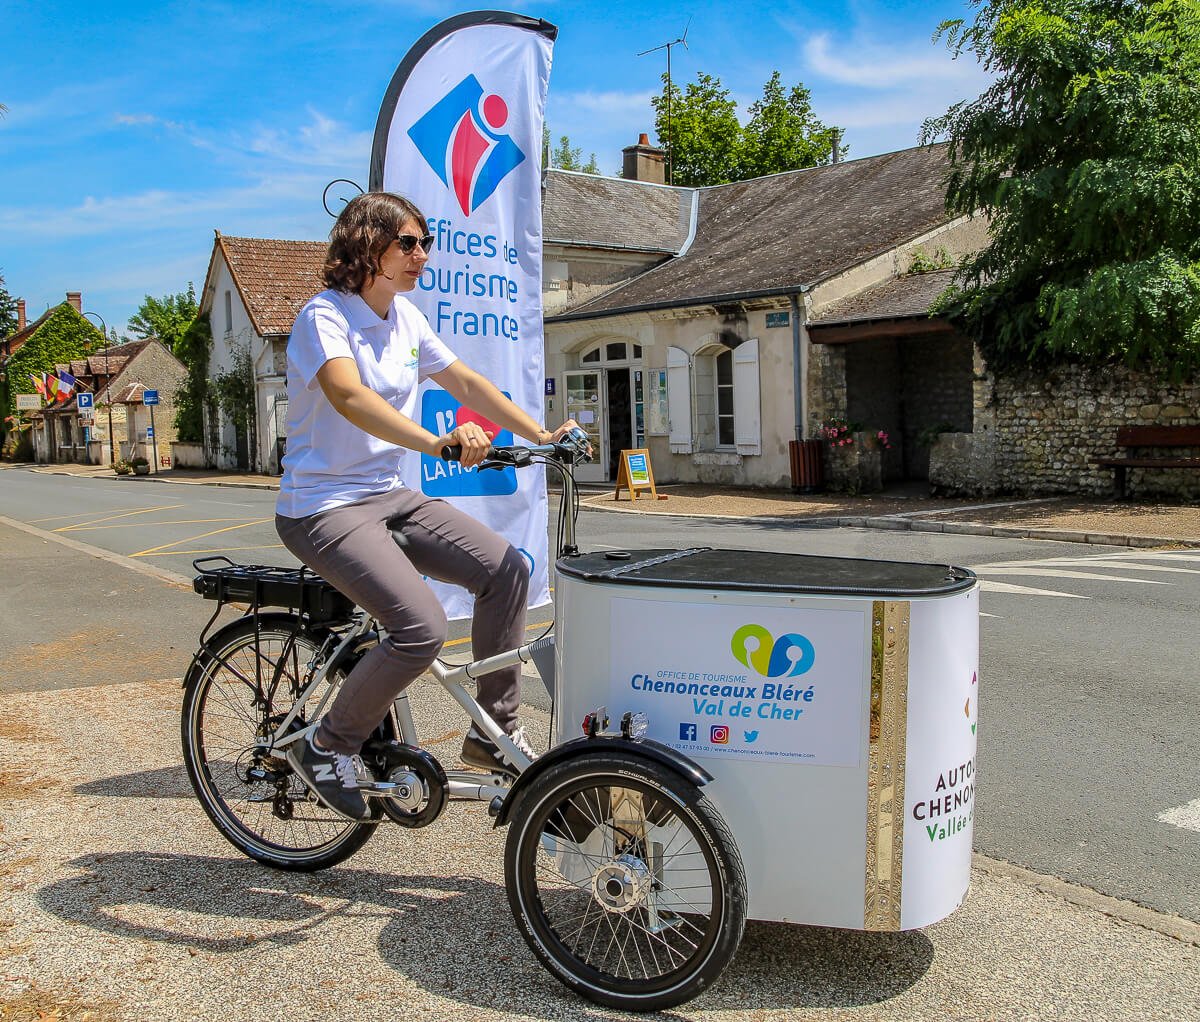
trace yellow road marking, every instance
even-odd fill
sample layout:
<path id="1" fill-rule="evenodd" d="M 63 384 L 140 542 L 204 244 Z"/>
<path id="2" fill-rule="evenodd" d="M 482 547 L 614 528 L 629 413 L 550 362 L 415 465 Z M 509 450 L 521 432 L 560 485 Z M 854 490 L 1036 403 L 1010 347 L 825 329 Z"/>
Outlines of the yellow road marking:
<path id="1" fill-rule="evenodd" d="M 70 527 L 69 531 L 97 531 L 112 529 L 129 528 L 142 528 L 165 525 L 178 524 L 203 524 L 219 522 L 241 522 L 246 520 L 239 518 L 214 518 L 212 519 L 180 520 L 172 520 L 161 522 L 150 522 L 126 523 L 115 525 L 98 525 L 94 526 L 85 524 Z M 67 531 L 67 529 L 61 529 L 55 531 Z"/>
<path id="2" fill-rule="evenodd" d="M 160 552 L 148 551 L 141 554 L 135 554 L 129 556 L 163 556 L 209 554 L 268 549 L 282 549 L 284 544 L 271 544 L 267 545 L 256 545 L 227 548 L 205 548 L 190 550 L 165 550 Z"/>
<path id="3" fill-rule="evenodd" d="M 471 641 L 470 637 L 464 637 L 445 642 L 442 648 L 444 649 L 448 647 L 462 645 Z M 536 623 L 530 623 L 526 625 L 526 631 L 530 631 L 544 628 L 553 623 L 551 621 Z"/>
<path id="4" fill-rule="evenodd" d="M 55 529 L 53 532 L 58 533 L 67 532 L 119 518 L 127 517 L 131 515 L 142 514 L 157 511 L 176 509 L 186 505 L 181 504 L 176 505 L 167 505 L 124 512 L 111 514 L 101 518 Z"/>
<path id="5" fill-rule="evenodd" d="M 128 555 L 132 557 L 139 557 L 165 550 L 183 543 L 192 542 L 199 539 L 264 523 L 274 521 L 273 517 L 245 522 L 241 524 L 220 529 L 161 545 Z"/>
<path id="6" fill-rule="evenodd" d="M 32 521 L 26 524 L 35 525 L 70 518 L 86 517 L 89 512 L 77 512 L 75 513 L 48 517 Z M 131 512 L 141 510 L 140 509 L 114 509 L 112 513 L 127 511 Z"/>

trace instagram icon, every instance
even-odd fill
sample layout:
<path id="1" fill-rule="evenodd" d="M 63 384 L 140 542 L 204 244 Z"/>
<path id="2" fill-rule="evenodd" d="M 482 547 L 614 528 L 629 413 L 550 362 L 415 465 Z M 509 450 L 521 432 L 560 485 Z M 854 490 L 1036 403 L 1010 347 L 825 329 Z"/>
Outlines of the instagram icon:
<path id="1" fill-rule="evenodd" d="M 725 725 L 712 725 L 710 731 L 710 742 L 714 744 L 729 744 L 729 728 Z"/>

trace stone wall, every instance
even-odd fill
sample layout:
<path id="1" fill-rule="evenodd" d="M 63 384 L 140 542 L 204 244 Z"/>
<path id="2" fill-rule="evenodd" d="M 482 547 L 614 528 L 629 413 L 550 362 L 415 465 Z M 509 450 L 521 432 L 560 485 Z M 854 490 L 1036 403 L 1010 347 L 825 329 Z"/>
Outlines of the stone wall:
<path id="1" fill-rule="evenodd" d="M 813 345 L 809 366 L 812 412 L 811 435 L 815 435 L 819 422 L 835 415 L 860 424 L 870 435 L 881 429 L 890 435 L 892 449 L 882 452 L 884 479 L 924 478 L 928 475 L 931 434 L 939 427 L 970 433 L 975 421 L 972 346 L 968 339 L 957 336 L 932 335 L 868 340 L 836 345 Z"/>
<path id="2" fill-rule="evenodd" d="M 947 434 L 938 440 L 931 463 L 930 482 L 939 492 L 969 494 L 1008 492 L 1023 494 L 1085 494 L 1107 496 L 1113 493 L 1113 470 L 1092 465 L 1094 459 L 1122 454 L 1115 444 L 1117 427 L 1135 425 L 1200 425 L 1200 379 L 1176 385 L 1147 374 L 1113 366 L 1096 369 L 1064 367 L 1040 374 L 1025 372 L 989 378 L 990 386 L 976 386 L 976 421 L 974 434 Z M 1129 492 L 1136 498 L 1161 496 L 1175 499 L 1200 500 L 1200 472 L 1163 469 L 1130 469 Z M 1200 457 L 1200 450 L 1176 449 L 1145 451 L 1148 456 Z"/>

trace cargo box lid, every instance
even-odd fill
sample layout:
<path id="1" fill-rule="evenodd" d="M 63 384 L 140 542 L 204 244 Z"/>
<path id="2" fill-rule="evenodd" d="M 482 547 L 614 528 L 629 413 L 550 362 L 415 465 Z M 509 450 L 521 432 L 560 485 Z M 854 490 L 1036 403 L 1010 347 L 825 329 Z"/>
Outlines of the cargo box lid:
<path id="1" fill-rule="evenodd" d="M 977 578 L 970 570 L 952 565 L 711 548 L 704 547 L 681 550 L 653 549 L 588 553 L 577 557 L 559 559 L 556 570 L 563 575 L 598 583 L 632 586 L 664 586 L 688 589 L 899 597 L 947 595 L 970 589 Z"/>

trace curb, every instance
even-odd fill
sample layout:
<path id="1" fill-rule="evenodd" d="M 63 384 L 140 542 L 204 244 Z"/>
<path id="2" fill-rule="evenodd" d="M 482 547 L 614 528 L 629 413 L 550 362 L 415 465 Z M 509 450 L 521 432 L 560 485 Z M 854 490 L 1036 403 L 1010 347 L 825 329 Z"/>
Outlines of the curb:
<path id="1" fill-rule="evenodd" d="M 993 858 L 976 851 L 972 855 L 972 866 L 987 874 L 1009 878 L 1073 905 L 1099 912 L 1111 918 L 1147 929 L 1178 941 L 1200 947 L 1200 924 L 1180 916 L 1161 912 L 1132 901 L 1115 898 L 1093 889 L 1027 868 L 1005 860 Z"/>
<path id="2" fill-rule="evenodd" d="M 791 525 L 798 529 L 849 528 L 937 533 L 1019 539 L 1032 539 L 1061 542 L 1143 548 L 1167 546 L 1200 548 L 1200 539 L 1183 539 L 1172 537 L 1090 533 L 1079 531 L 999 526 L 965 522 L 935 522 L 896 517 L 840 516 L 807 519 L 796 516 L 757 516 L 749 517 L 691 512 L 661 512 L 658 516 L 730 522 L 752 521 L 757 524 Z M 641 514 L 635 509 L 582 504 L 584 510 L 623 514 Z"/>

